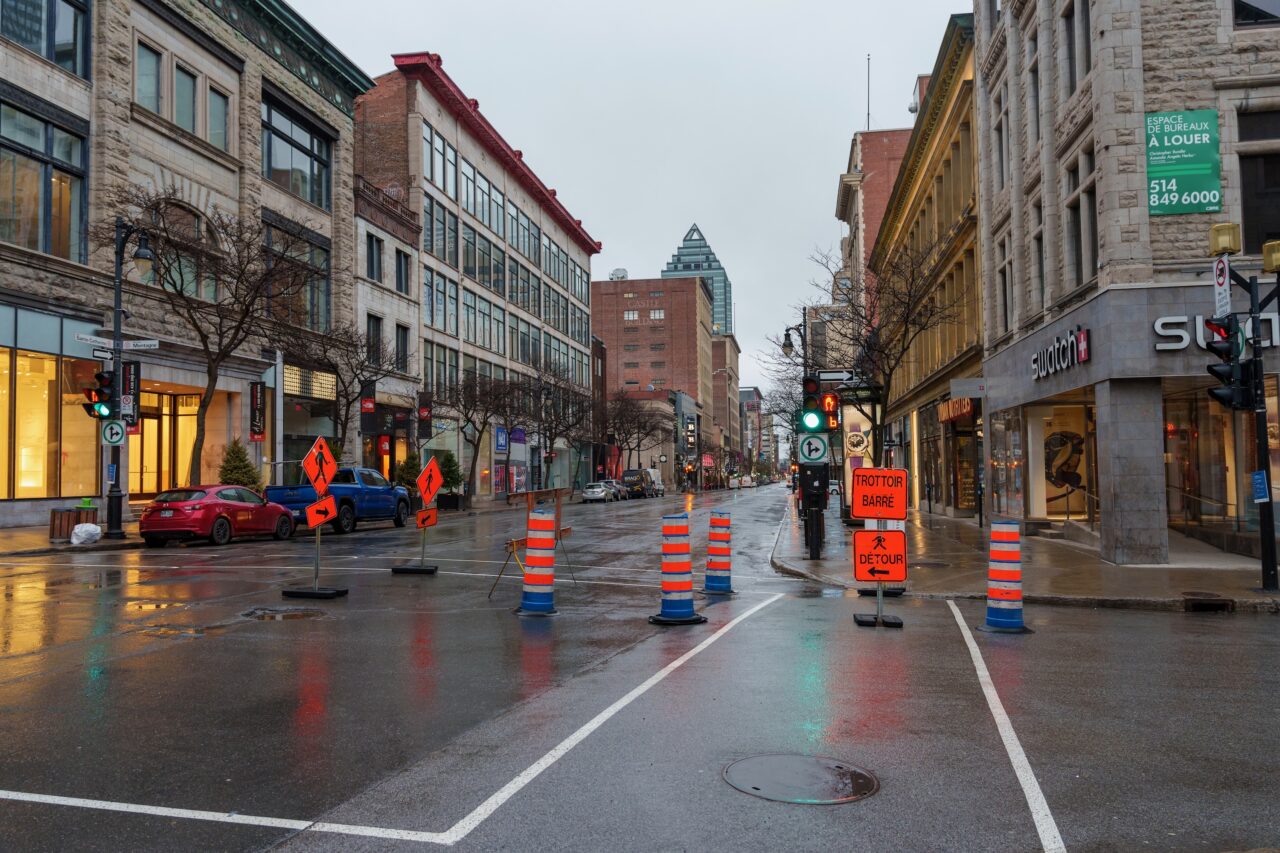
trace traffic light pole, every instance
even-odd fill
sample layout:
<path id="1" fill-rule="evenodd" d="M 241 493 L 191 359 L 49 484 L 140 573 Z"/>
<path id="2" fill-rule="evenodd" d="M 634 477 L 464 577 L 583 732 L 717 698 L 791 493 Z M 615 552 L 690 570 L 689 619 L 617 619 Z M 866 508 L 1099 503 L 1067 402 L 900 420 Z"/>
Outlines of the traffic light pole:
<path id="1" fill-rule="evenodd" d="M 1258 277 L 1253 275 L 1247 280 L 1232 269 L 1230 275 L 1235 284 L 1248 291 L 1250 299 L 1250 339 L 1253 355 L 1251 364 L 1256 446 L 1256 471 L 1262 471 L 1267 483 L 1267 499 L 1259 503 L 1259 529 L 1261 544 L 1262 591 L 1271 592 L 1280 591 L 1280 579 L 1278 575 L 1274 508 L 1273 504 L 1265 388 L 1265 376 L 1260 315 L 1262 310 Z M 1266 299 L 1268 305 L 1277 297 L 1274 290 Z"/>
<path id="2" fill-rule="evenodd" d="M 113 311 L 113 352 L 112 369 L 116 378 L 122 375 L 122 284 L 124 251 L 128 240 L 134 230 L 125 223 L 123 218 L 117 217 L 115 224 L 114 288 Z M 120 487 L 120 445 L 114 443 L 111 447 L 110 462 L 111 479 L 107 499 L 107 528 L 105 539 L 125 539 L 122 523 L 123 517 L 123 494 Z M 117 394 L 114 398 L 117 412 L 121 403 Z"/>

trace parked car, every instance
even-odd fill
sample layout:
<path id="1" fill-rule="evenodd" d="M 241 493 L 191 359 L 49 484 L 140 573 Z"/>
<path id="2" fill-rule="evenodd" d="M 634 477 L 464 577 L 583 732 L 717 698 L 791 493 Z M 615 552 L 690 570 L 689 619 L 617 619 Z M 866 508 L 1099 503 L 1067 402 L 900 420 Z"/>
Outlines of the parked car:
<path id="1" fill-rule="evenodd" d="M 334 496 L 337 507 L 337 515 L 331 524 L 336 533 L 351 533 L 359 521 L 391 519 L 397 527 L 404 527 L 410 515 L 409 493 L 405 487 L 393 485 L 374 469 L 346 467 L 338 469 L 329 488 L 329 494 Z M 297 523 L 304 523 L 306 507 L 317 500 L 317 494 L 309 483 L 290 486 L 272 486 L 267 488 L 266 496 L 288 508 Z"/>
<path id="2" fill-rule="evenodd" d="M 629 500 L 631 495 L 624 485 L 618 480 L 609 479 L 601 481 L 604 485 L 608 486 L 615 494 L 615 500 Z"/>
<path id="3" fill-rule="evenodd" d="M 829 494 L 832 496 L 838 496 L 840 492 L 840 481 L 837 479 L 831 479 L 829 482 Z"/>
<path id="4" fill-rule="evenodd" d="M 582 491 L 582 502 L 587 503 L 596 502 L 605 503 L 616 499 L 611 489 L 599 482 L 592 482 L 585 485 Z"/>
<path id="5" fill-rule="evenodd" d="M 139 533 L 148 547 L 163 547 L 170 540 L 208 539 L 214 545 L 224 545 L 234 537 L 272 534 L 278 540 L 289 539 L 295 527 L 291 513 L 284 505 L 267 500 L 247 487 L 220 485 L 201 485 L 161 492 L 145 509 L 139 523 Z"/>
<path id="6" fill-rule="evenodd" d="M 655 495 L 660 497 L 665 496 L 665 484 L 663 483 L 659 469 L 653 468 L 645 469 L 650 478 L 653 492 Z"/>
<path id="7" fill-rule="evenodd" d="M 651 478 L 645 469 L 632 469 L 623 472 L 622 483 L 631 497 L 645 498 L 653 496 L 654 492 Z"/>

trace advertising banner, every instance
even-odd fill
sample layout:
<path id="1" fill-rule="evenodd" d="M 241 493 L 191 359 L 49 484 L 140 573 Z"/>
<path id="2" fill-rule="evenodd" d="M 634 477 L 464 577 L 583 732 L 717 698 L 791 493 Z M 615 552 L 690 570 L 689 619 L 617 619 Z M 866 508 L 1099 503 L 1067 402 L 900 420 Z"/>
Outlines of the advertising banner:
<path id="1" fill-rule="evenodd" d="M 266 423 L 266 386 L 264 382 L 251 382 L 250 387 L 250 442 L 260 443 L 265 441 Z"/>
<path id="2" fill-rule="evenodd" d="M 1211 212 L 1216 213 L 1222 210 L 1221 160 L 1219 138 L 1219 118 L 1216 109 L 1150 113 L 1146 113 L 1146 140 L 1149 211 L 1152 216 Z"/>

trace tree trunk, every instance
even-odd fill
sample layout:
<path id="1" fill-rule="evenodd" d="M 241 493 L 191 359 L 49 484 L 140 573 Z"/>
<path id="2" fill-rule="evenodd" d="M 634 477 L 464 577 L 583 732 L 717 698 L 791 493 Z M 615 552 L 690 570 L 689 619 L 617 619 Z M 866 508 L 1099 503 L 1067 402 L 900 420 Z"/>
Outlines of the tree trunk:
<path id="1" fill-rule="evenodd" d="M 479 450 L 482 444 L 484 435 L 487 430 L 487 421 L 485 427 L 478 432 L 474 443 L 464 437 L 466 444 L 471 447 L 472 453 L 467 481 L 469 494 L 473 496 L 478 492 L 475 476 L 479 457 Z"/>
<path id="2" fill-rule="evenodd" d="M 216 387 L 220 362 L 210 362 L 207 367 L 206 374 L 206 386 L 201 395 L 196 414 L 196 428 L 192 446 L 187 485 L 195 485 L 202 482 L 201 470 L 203 449 L 206 432 L 205 426 L 206 416 L 216 392 Z"/>

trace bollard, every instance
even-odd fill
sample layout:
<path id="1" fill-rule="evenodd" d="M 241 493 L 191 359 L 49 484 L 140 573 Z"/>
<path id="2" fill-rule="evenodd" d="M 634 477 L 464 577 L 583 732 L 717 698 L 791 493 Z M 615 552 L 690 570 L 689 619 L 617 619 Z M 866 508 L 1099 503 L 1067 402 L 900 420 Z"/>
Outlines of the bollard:
<path id="1" fill-rule="evenodd" d="M 708 539 L 708 554 L 703 593 L 709 595 L 733 595 L 734 591 L 731 586 L 731 568 L 732 558 L 731 535 L 731 514 L 727 512 L 712 511 Z"/>
<path id="2" fill-rule="evenodd" d="M 553 615 L 557 612 L 554 605 L 554 579 L 556 536 L 556 518 L 553 510 L 535 509 L 529 512 L 528 519 L 525 562 L 521 603 L 515 612 L 519 615 L 544 617 Z"/>
<path id="3" fill-rule="evenodd" d="M 1019 523 L 1014 521 L 991 521 L 986 623 L 980 629 L 985 631 L 1003 633 L 1032 633 L 1024 626 Z"/>
<path id="4" fill-rule="evenodd" d="M 689 514 L 663 516 L 662 527 L 662 543 L 661 606 L 660 613 L 649 617 L 650 623 L 661 625 L 685 625 L 706 622 L 706 617 L 695 613 L 693 606 L 693 587 L 689 532 Z"/>

